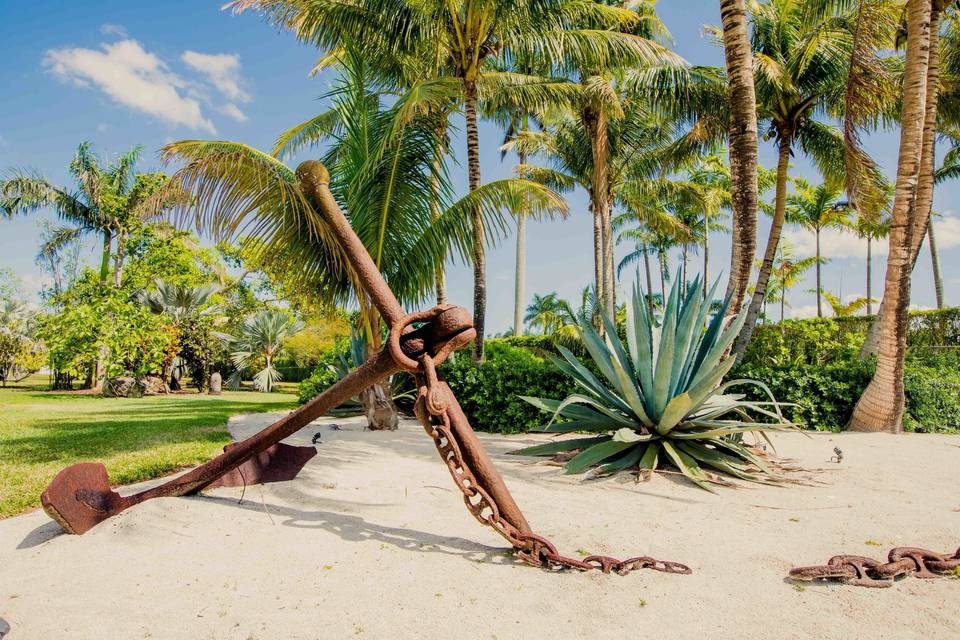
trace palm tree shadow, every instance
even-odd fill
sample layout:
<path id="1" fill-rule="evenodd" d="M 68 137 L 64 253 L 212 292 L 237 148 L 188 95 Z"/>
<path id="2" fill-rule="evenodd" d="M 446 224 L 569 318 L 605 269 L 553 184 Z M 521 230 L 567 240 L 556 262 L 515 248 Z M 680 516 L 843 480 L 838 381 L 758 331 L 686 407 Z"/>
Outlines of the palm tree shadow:
<path id="1" fill-rule="evenodd" d="M 206 495 L 202 499 L 234 508 L 267 513 L 283 526 L 308 529 L 318 529 L 330 532 L 349 542 L 375 541 L 407 551 L 423 553 L 436 553 L 464 558 L 478 563 L 511 566 L 522 564 L 509 549 L 488 546 L 458 537 L 442 536 L 414 529 L 390 527 L 369 522 L 362 517 L 327 511 L 309 511 L 269 503 L 239 502 L 234 498 Z"/>

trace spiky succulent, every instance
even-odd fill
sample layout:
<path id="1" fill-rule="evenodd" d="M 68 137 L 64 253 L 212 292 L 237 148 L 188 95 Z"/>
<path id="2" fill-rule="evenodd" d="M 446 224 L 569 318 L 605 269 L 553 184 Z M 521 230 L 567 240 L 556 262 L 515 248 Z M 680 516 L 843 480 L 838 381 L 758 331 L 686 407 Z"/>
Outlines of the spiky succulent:
<path id="1" fill-rule="evenodd" d="M 635 468 L 651 470 L 667 462 L 696 484 L 710 491 L 706 468 L 746 480 L 764 482 L 775 480 L 778 475 L 760 455 L 742 442 L 743 434 L 788 429 L 795 426 L 784 420 L 778 404 L 764 383 L 750 380 L 736 380 L 720 384 L 735 362 L 724 355 L 744 323 L 746 308 L 727 322 L 728 301 L 708 319 L 717 282 L 705 298 L 700 279 L 685 287 L 676 278 L 660 322 L 656 322 L 638 285 L 627 308 L 625 348 L 611 319 L 604 316 L 605 338 L 587 321 L 578 322 L 582 341 L 600 375 L 596 374 L 567 349 L 557 346 L 562 358 L 550 357 L 557 367 L 573 378 L 581 390 L 562 400 L 528 397 L 522 399 L 553 415 L 553 419 L 539 431 L 554 433 L 593 432 L 599 435 L 554 441 L 513 452 L 519 455 L 550 456 L 579 450 L 565 465 L 566 473 L 580 473 L 598 464 L 601 474 Z M 736 385 L 753 385 L 763 389 L 770 402 L 751 401 L 742 394 L 725 393 Z"/>

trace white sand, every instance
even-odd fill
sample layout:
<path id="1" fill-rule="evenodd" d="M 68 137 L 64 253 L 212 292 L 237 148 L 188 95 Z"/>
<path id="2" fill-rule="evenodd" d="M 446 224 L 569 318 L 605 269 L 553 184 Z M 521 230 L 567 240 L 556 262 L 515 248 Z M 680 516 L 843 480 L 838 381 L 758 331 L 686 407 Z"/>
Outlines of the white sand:
<path id="1" fill-rule="evenodd" d="M 245 503 L 237 505 L 240 489 L 220 489 L 205 497 L 155 500 L 136 507 L 80 537 L 62 535 L 41 511 L 0 522 L 0 618 L 11 626 L 8 640 L 71 638 L 121 639 L 132 638 L 462 638 L 537 639 L 592 638 L 960 638 L 960 579 L 907 579 L 884 591 L 842 586 L 808 586 L 802 592 L 783 579 L 791 565 L 820 563 L 836 552 L 882 556 L 890 546 L 910 544 L 945 551 L 960 545 L 960 437 L 816 434 L 780 436 L 778 450 L 810 469 L 825 469 L 810 486 L 729 488 L 714 496 L 664 474 L 640 485 L 627 478 L 588 482 L 561 475 L 557 468 L 503 455 L 505 451 L 543 438 L 483 436 L 534 529 L 552 538 L 564 553 L 646 554 L 690 564 L 694 575 L 669 575 L 646 570 L 629 575 L 551 574 L 519 564 L 504 553 L 504 541 L 470 517 L 427 436 L 409 420 L 395 433 L 361 432 L 356 421 L 341 421 L 343 432 L 319 424 L 290 439 L 305 444 L 315 431 L 324 432 L 319 454 L 294 482 L 247 488 Z M 251 433 L 271 419 L 260 414 L 239 419 L 230 426 L 240 435 Z M 836 444 L 847 456 L 840 466 L 827 461 Z"/>

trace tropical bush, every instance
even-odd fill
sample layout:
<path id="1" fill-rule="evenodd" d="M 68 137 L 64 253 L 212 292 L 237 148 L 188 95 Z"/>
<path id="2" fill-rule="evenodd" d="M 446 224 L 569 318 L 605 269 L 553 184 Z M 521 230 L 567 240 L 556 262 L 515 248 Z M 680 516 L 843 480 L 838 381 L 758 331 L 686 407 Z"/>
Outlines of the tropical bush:
<path id="1" fill-rule="evenodd" d="M 763 382 L 736 380 L 720 384 L 733 365 L 733 359 L 724 356 L 746 320 L 746 308 L 727 323 L 725 304 L 708 320 L 709 311 L 719 280 L 705 298 L 699 277 L 689 286 L 681 286 L 679 277 L 674 283 L 661 318 L 657 322 L 638 286 L 627 308 L 625 349 L 612 319 L 603 317 L 607 338 L 601 338 L 588 321 L 579 321 L 578 328 L 585 347 L 603 379 L 597 376 L 566 348 L 558 347 L 563 358 L 551 357 L 553 364 L 577 383 L 579 390 L 562 400 L 528 396 L 523 399 L 554 416 L 541 430 L 548 433 L 593 432 L 601 435 L 561 440 L 519 450 L 516 454 L 547 456 L 574 451 L 579 452 L 565 464 L 566 473 L 579 473 L 598 465 L 601 473 L 615 472 L 634 467 L 648 471 L 667 461 L 698 486 L 710 490 L 708 468 L 749 481 L 769 481 L 776 478 L 775 470 L 741 440 L 744 433 L 760 434 L 793 426 L 781 417 L 779 406 L 771 394 L 767 401 L 747 400 L 743 394 L 726 393 L 735 386 L 756 386 L 768 392 Z"/>

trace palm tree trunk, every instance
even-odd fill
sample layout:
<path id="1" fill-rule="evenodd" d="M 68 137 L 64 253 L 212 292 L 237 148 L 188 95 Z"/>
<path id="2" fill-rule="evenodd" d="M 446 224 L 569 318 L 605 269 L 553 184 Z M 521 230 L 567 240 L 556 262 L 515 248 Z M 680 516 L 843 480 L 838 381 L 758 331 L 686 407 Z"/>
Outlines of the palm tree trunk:
<path id="1" fill-rule="evenodd" d="M 107 284 L 109 275 L 109 265 L 111 253 L 112 237 L 112 232 L 106 229 L 103 233 L 103 244 L 100 269 L 100 280 L 102 284 Z"/>
<path id="2" fill-rule="evenodd" d="M 526 212 L 521 212 L 517 219 L 516 259 L 515 272 L 514 336 L 522 336 L 523 330 L 524 297 L 526 256 Z M 521 153 L 518 158 L 521 165 L 526 165 L 526 155 Z M 524 115 L 522 132 L 527 130 L 527 119 Z"/>
<path id="3" fill-rule="evenodd" d="M 867 315 L 872 315 L 872 237 L 868 235 L 867 240 L 866 271 L 866 295 L 867 301 L 866 305 Z"/>
<path id="4" fill-rule="evenodd" d="M 666 304 L 666 292 L 665 288 L 667 265 L 666 252 L 661 248 L 658 252 L 658 258 L 660 270 L 661 298 L 661 304 L 663 308 Z"/>
<path id="5" fill-rule="evenodd" d="M 703 295 L 705 301 L 709 291 L 709 219 L 707 214 L 705 211 L 705 227 L 703 245 Z"/>
<path id="6" fill-rule="evenodd" d="M 921 170 L 926 106 L 929 55 L 931 6 L 930 0 L 908 0 L 908 32 L 897 178 L 891 222 L 884 292 L 885 311 L 882 316 L 880 345 L 876 372 L 855 407 L 847 428 L 854 431 L 901 431 L 905 403 L 903 374 L 907 335 L 910 288 L 912 236 L 911 211 Z"/>
<path id="7" fill-rule="evenodd" d="M 763 259 L 745 323 L 737 339 L 734 353 L 738 363 L 742 359 L 750 340 L 766 295 L 767 287 L 778 247 L 784 221 L 786 208 L 786 195 L 792 134 L 788 132 L 781 132 L 779 139 L 779 154 L 776 183 L 775 210 Z"/>
<path id="8" fill-rule="evenodd" d="M 932 1 L 930 20 L 930 43 L 927 61 L 926 81 L 927 93 L 924 108 L 921 159 L 921 166 L 916 186 L 915 197 L 911 203 L 911 272 L 918 259 L 930 216 L 933 201 L 934 185 L 936 126 L 939 91 L 939 66 L 940 62 L 939 33 L 941 0 Z M 883 319 L 886 307 L 885 301 L 882 300 L 876 317 L 870 327 L 860 354 L 861 359 L 878 354 L 881 340 Z"/>
<path id="9" fill-rule="evenodd" d="M 780 320 L 781 324 L 785 321 L 785 307 L 786 289 L 787 288 L 783 287 L 780 296 L 781 297 L 780 304 Z"/>
<path id="10" fill-rule="evenodd" d="M 614 317 L 613 266 L 613 249 L 612 226 L 609 205 L 609 150 L 608 123 L 606 115 L 601 111 L 586 107 L 583 112 L 582 117 L 591 145 L 593 167 L 591 177 L 591 205 L 595 218 L 595 247 L 598 234 L 600 251 L 598 275 L 601 284 L 598 288 L 598 297 L 602 306 L 609 317 Z"/>
<path id="11" fill-rule="evenodd" d="M 593 202 L 591 202 L 591 211 L 593 215 L 593 235 L 595 294 L 598 301 L 598 306 L 602 306 L 602 302 L 604 298 L 603 236 L 602 235 L 602 217 L 598 214 Z M 595 324 L 602 335 L 603 329 L 603 325 L 599 320 L 599 316 L 595 313 Z"/>
<path id="12" fill-rule="evenodd" d="M 653 298 L 651 272 L 648 246 L 645 242 L 642 246 L 643 257 L 644 261 L 646 285 L 646 295 L 648 308 L 651 314 L 653 313 Z"/>
<path id="13" fill-rule="evenodd" d="M 439 143 L 434 152 L 434 173 L 431 179 L 431 184 L 432 190 L 430 208 L 431 206 L 431 218 L 434 222 L 440 218 L 441 212 L 440 180 L 439 176 L 442 162 L 442 152 Z M 442 305 L 447 303 L 447 294 L 445 276 L 445 265 L 441 263 L 436 269 L 435 274 L 435 284 L 437 305 Z M 442 138 L 444 134 L 442 133 L 437 136 Z"/>
<path id="14" fill-rule="evenodd" d="M 932 218 L 928 222 L 927 235 L 932 265 L 933 276 L 936 298 L 937 309 L 944 309 L 944 303 L 943 283 L 934 231 L 934 222 Z"/>
<path id="15" fill-rule="evenodd" d="M 731 300 L 731 309 L 738 310 L 746 298 L 756 250 L 756 232 L 758 201 L 758 134 L 752 53 L 748 30 L 745 0 L 720 0 L 720 7 L 730 100 L 729 143 L 729 160 L 731 175 L 732 225 L 732 245 L 730 275 L 726 294 Z"/>
<path id="16" fill-rule="evenodd" d="M 482 362 L 484 358 L 484 344 L 486 300 L 486 262 L 484 241 L 485 237 L 482 216 L 478 207 L 472 211 L 474 287 L 474 327 L 477 333 L 473 350 L 474 361 Z M 478 189 L 481 185 L 477 107 L 477 88 L 474 81 L 464 80 L 468 165 L 469 189 L 471 193 Z"/>
<path id="17" fill-rule="evenodd" d="M 821 267 L 821 261 L 820 227 L 815 228 L 816 262 L 815 266 L 816 272 L 816 290 L 817 312 L 817 318 L 823 318 L 822 307 L 822 290 Z"/>
<path id="18" fill-rule="evenodd" d="M 117 251 L 114 259 L 113 282 L 113 286 L 118 289 L 120 288 L 122 280 L 122 275 L 126 254 L 125 238 L 123 234 L 117 234 Z"/>
<path id="19" fill-rule="evenodd" d="M 685 290 L 688 279 L 687 275 L 688 265 L 688 245 L 684 242 L 682 249 L 681 281 L 683 286 L 681 290 Z"/>

